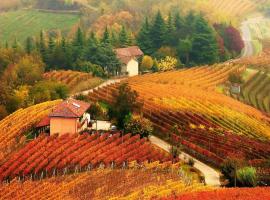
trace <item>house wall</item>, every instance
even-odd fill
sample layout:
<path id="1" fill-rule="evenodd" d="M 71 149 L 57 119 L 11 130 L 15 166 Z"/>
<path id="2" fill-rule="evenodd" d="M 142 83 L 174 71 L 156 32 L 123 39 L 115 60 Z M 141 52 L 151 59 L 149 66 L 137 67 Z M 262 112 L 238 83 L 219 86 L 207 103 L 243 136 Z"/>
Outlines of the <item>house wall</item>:
<path id="1" fill-rule="evenodd" d="M 68 133 L 73 134 L 77 133 L 77 118 L 62 118 L 52 117 L 50 120 L 50 133 L 51 135 L 56 134 L 62 135 Z"/>
<path id="2" fill-rule="evenodd" d="M 126 66 L 121 69 L 124 69 L 127 73 L 128 71 L 128 75 L 131 76 L 135 76 L 139 74 L 139 65 L 138 61 L 134 60 L 136 59 L 131 59 L 133 60 L 130 60 Z"/>

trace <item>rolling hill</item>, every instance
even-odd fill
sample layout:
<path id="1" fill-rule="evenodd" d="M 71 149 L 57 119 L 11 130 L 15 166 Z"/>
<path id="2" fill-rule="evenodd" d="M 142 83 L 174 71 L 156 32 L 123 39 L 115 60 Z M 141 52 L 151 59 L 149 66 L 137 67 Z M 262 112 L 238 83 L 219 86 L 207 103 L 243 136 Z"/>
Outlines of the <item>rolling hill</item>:
<path id="1" fill-rule="evenodd" d="M 20 10 L 16 11 L 12 11 L 0 13 L 0 40 L 3 45 L 7 41 L 12 44 L 15 38 L 21 43 L 25 42 L 27 37 L 38 36 L 41 30 L 47 31 L 50 30 L 61 30 L 65 34 L 69 33 L 74 25 L 75 25 L 79 22 L 80 16 L 76 14 L 51 13 L 47 12 L 41 12 L 33 10 Z"/>

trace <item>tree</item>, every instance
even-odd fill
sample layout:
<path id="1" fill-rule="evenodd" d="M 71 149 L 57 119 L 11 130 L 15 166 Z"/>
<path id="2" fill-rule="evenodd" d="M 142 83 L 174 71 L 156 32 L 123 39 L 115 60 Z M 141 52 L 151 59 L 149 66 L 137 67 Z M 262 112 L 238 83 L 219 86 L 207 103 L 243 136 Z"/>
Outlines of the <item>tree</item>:
<path id="1" fill-rule="evenodd" d="M 153 26 L 151 28 L 151 33 L 150 33 L 152 41 L 152 47 L 155 49 L 153 50 L 157 50 L 165 43 L 167 30 L 166 31 L 166 26 L 164 20 L 160 11 L 158 11 L 158 13 L 156 15 Z"/>
<path id="2" fill-rule="evenodd" d="M 132 115 L 131 118 L 126 121 L 124 127 L 125 133 L 130 133 L 133 135 L 140 135 L 141 138 L 147 137 L 153 133 L 153 125 L 151 121 L 139 115 Z"/>
<path id="3" fill-rule="evenodd" d="M 26 45 L 25 49 L 28 54 L 32 53 L 32 52 L 34 49 L 34 41 L 32 37 L 27 37 L 26 44 Z"/>
<path id="4" fill-rule="evenodd" d="M 127 47 L 129 43 L 128 38 L 128 36 L 125 26 L 122 26 L 121 30 L 119 34 L 119 40 L 118 38 L 119 42 L 120 47 Z"/>
<path id="5" fill-rule="evenodd" d="M 154 51 L 152 47 L 152 44 L 150 32 L 150 27 L 149 22 L 147 17 L 145 20 L 145 21 L 142 26 L 138 34 L 136 39 L 139 46 L 143 52 L 147 55 L 151 55 L 155 52 Z"/>
<path id="6" fill-rule="evenodd" d="M 143 57 L 141 65 L 142 69 L 145 70 L 146 69 L 147 70 L 151 70 L 153 66 L 154 62 L 151 56 L 147 56 L 147 55 Z"/>
<path id="7" fill-rule="evenodd" d="M 101 41 L 103 44 L 111 44 L 111 40 L 109 31 L 107 25 L 103 34 L 103 37 Z"/>
<path id="8" fill-rule="evenodd" d="M 43 31 L 41 31 L 40 34 L 39 47 L 40 53 L 44 62 L 47 63 L 48 59 L 47 51 L 46 46 L 44 35 Z"/>
<path id="9" fill-rule="evenodd" d="M 196 34 L 193 40 L 192 46 L 191 57 L 192 61 L 196 63 L 197 64 L 213 64 L 217 62 L 219 57 L 218 56 L 218 49 L 215 37 L 213 36 L 215 35 L 207 34 Z"/>
<path id="10" fill-rule="evenodd" d="M 115 98 L 115 100 L 111 107 L 109 111 L 109 115 L 111 119 L 115 119 L 117 123 L 117 125 L 120 129 L 124 128 L 124 124 L 126 116 L 133 112 L 137 110 L 137 111 L 141 109 L 142 106 L 143 105 L 138 102 L 138 95 L 136 91 L 132 90 L 128 84 L 126 83 L 122 83 L 118 88 L 118 92 L 114 94 Z"/>
<path id="11" fill-rule="evenodd" d="M 173 46 L 175 46 L 175 30 L 176 32 L 175 27 L 173 21 L 173 19 L 171 13 L 169 13 L 168 20 L 166 26 L 167 26 L 166 41 L 165 43 L 168 45 Z"/>
<path id="12" fill-rule="evenodd" d="M 236 54 L 240 54 L 242 50 L 244 47 L 244 43 L 239 31 L 235 28 L 232 26 L 230 26 L 226 28 L 225 33 L 225 44 L 227 48 L 231 51 L 235 52 Z"/>
<path id="13" fill-rule="evenodd" d="M 185 64 L 188 65 L 189 63 L 190 53 L 192 49 L 192 43 L 190 39 L 186 38 L 187 39 L 181 40 L 180 38 L 177 50 L 179 57 L 183 59 L 180 60 L 185 60 Z"/>

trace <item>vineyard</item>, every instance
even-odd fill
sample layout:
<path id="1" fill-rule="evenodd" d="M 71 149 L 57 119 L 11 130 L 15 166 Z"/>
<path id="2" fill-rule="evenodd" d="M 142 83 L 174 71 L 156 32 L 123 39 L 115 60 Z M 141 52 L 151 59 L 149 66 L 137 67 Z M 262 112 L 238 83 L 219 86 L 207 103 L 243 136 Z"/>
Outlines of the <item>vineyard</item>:
<path id="1" fill-rule="evenodd" d="M 23 43 L 27 37 L 34 36 L 38 36 L 41 30 L 47 31 L 48 30 L 61 30 L 65 33 L 69 33 L 72 27 L 77 23 L 79 19 L 79 15 L 69 14 L 49 13 L 45 13 L 36 11 L 26 10 L 19 10 L 17 11 L 11 11 L 0 14 L 0 24 L 1 28 L 0 35 L 0 39 L 3 43 L 7 41 L 12 43 L 16 38 L 19 42 Z"/>
<path id="2" fill-rule="evenodd" d="M 63 176 L 59 176 L 41 180 L 39 181 L 32 181 L 28 180 L 22 183 L 21 183 L 14 179 L 10 184 L 5 184 L 0 187 L 1 199 L 22 199 L 20 198 L 29 199 L 78 199 L 82 200 L 87 199 L 130 199 L 138 199 L 138 197 L 143 197 L 143 199 L 149 199 L 154 196 L 159 197 L 169 196 L 172 194 L 181 194 L 188 191 L 200 191 L 206 188 L 206 187 L 194 180 L 191 173 L 187 174 L 184 169 L 179 168 L 179 163 L 173 164 L 164 163 L 167 165 L 161 164 L 149 163 L 142 167 L 140 166 L 131 166 L 127 169 L 99 169 L 81 173 Z"/>
<path id="3" fill-rule="evenodd" d="M 17 177 L 29 178 L 30 177 L 49 176 L 59 174 L 64 174 L 86 170 L 98 167 L 102 164 L 106 167 L 120 167 L 127 162 L 136 161 L 140 163 L 147 161 L 153 162 L 158 161 L 163 162 L 170 161 L 171 157 L 160 150 L 153 147 L 144 139 L 140 139 L 139 135 L 131 137 L 130 133 L 120 138 L 120 133 L 110 136 L 108 133 L 101 136 L 98 134 L 89 135 L 85 134 L 79 136 L 66 134 L 59 137 L 52 136 L 40 137 L 30 142 L 23 148 L 9 157 L 9 158 L 0 168 L 0 181 Z"/>
<path id="4" fill-rule="evenodd" d="M 206 191 L 192 192 L 185 194 L 181 195 L 177 197 L 174 196 L 170 198 L 162 198 L 159 200 L 214 200 L 212 199 L 219 200 L 266 200 L 270 199 L 270 189 L 268 188 L 258 188 L 250 189 L 252 188 L 246 189 L 248 188 L 242 189 L 239 188 L 235 189 L 222 189 Z"/>
<path id="5" fill-rule="evenodd" d="M 154 123 L 156 129 L 161 132 L 160 137 L 166 139 L 170 138 L 170 134 L 171 128 L 176 124 L 179 128 L 179 134 L 174 136 L 174 142 L 177 144 L 182 144 L 187 152 L 204 161 L 212 164 L 218 166 L 228 157 L 239 157 L 245 160 L 265 159 L 269 159 L 270 151 L 270 144 L 269 140 L 270 136 L 270 118 L 254 108 L 233 99 L 222 94 L 215 92 L 215 86 L 225 81 L 232 69 L 241 71 L 243 67 L 232 66 L 228 65 L 218 65 L 214 67 L 201 67 L 184 70 L 152 74 L 132 78 L 128 80 L 129 86 L 138 92 L 140 101 L 144 102 L 143 114 Z M 95 101 L 99 100 L 112 103 L 118 86 L 119 85 L 115 84 L 95 91 L 89 95 L 90 99 Z"/>
<path id="6" fill-rule="evenodd" d="M 238 19 L 241 19 L 249 14 L 255 11 L 256 11 L 257 7 L 256 3 L 260 1 L 242 0 L 237 1 L 231 0 L 204 0 L 196 2 L 197 11 L 198 10 L 205 12 L 210 20 L 214 22 L 227 22 L 229 21 L 234 22 Z"/>
<path id="7" fill-rule="evenodd" d="M 241 93 L 240 100 L 257 108 L 265 112 L 266 112 L 270 113 L 270 95 L 269 97 L 270 91 L 270 86 L 269 88 L 270 81 L 270 77 L 269 73 L 261 71 L 259 71 L 251 78 L 245 83 L 243 84 Z"/>
<path id="8" fill-rule="evenodd" d="M 91 75 L 87 73 L 80 72 L 74 71 L 68 70 L 70 71 L 55 71 L 49 72 L 44 74 L 44 78 L 48 80 L 51 80 L 58 81 L 67 85 L 70 90 L 72 94 L 86 90 L 87 90 L 91 89 L 101 84 L 104 81 L 100 78 L 94 77 Z"/>
<path id="9" fill-rule="evenodd" d="M 43 118 L 50 112 L 51 112 L 52 108 L 60 102 L 58 99 L 57 101 L 55 101 L 47 102 L 32 106 L 25 109 L 21 109 L 15 112 L 4 119 L 0 121 L 0 160 L 2 160 L 6 155 L 11 153 L 17 147 L 21 145 L 25 142 L 25 138 L 24 134 Z"/>

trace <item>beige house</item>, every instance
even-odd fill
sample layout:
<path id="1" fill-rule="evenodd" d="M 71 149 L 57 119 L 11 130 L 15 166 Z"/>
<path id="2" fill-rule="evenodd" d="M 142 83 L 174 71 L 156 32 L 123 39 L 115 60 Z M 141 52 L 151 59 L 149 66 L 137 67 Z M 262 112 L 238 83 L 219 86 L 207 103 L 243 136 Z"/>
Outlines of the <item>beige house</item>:
<path id="1" fill-rule="evenodd" d="M 117 57 L 121 62 L 122 63 L 121 72 L 122 75 L 135 76 L 139 74 L 139 66 L 138 57 L 139 59 L 142 55 L 143 57 L 143 52 L 141 50 L 138 46 L 133 46 L 125 48 L 121 48 L 115 49 L 115 50 Z"/>
<path id="2" fill-rule="evenodd" d="M 90 114 L 86 113 L 90 106 L 88 103 L 72 99 L 69 99 L 64 101 L 55 108 L 49 115 L 49 117 L 44 118 L 37 126 L 37 128 L 41 128 L 45 127 L 49 128 L 50 132 L 50 136 L 51 135 L 57 134 L 62 135 L 67 133 L 72 134 L 78 133 L 83 130 L 87 129 L 90 122 Z"/>

